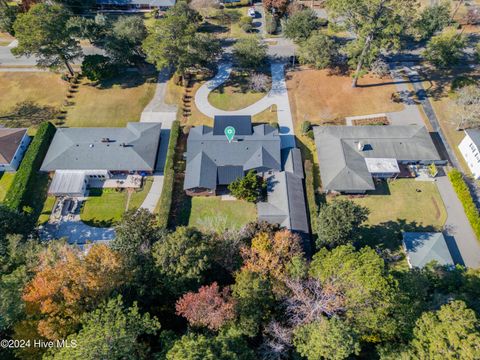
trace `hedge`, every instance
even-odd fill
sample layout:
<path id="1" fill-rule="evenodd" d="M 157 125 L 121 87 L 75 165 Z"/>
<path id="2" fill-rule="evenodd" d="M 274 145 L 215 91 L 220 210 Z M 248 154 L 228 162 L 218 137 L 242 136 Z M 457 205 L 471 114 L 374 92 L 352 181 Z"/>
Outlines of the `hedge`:
<path id="1" fill-rule="evenodd" d="M 313 165 L 309 159 L 304 162 L 305 178 L 305 182 L 306 194 L 311 225 L 312 227 L 312 231 L 315 231 L 316 226 L 315 225 L 316 220 L 318 216 L 318 212 L 319 210 L 316 201 L 314 182 Z"/>
<path id="2" fill-rule="evenodd" d="M 32 206 L 31 199 L 35 198 L 34 191 L 41 191 L 41 189 L 35 189 L 35 177 L 39 170 L 44 159 L 50 144 L 56 131 L 56 127 L 51 122 L 44 122 L 39 127 L 35 136 L 27 150 L 21 163 L 16 173 L 12 184 L 5 197 L 4 204 L 10 208 L 17 211 L 23 211 L 24 206 Z"/>
<path id="3" fill-rule="evenodd" d="M 480 217 L 479 212 L 473 200 L 472 196 L 468 187 L 463 177 L 462 173 L 455 169 L 452 169 L 448 174 L 449 179 L 457 195 L 463 206 L 466 215 L 478 239 L 480 239 Z"/>
<path id="4" fill-rule="evenodd" d="M 174 163 L 175 149 L 180 131 L 180 122 L 175 120 L 172 124 L 169 141 L 164 170 L 164 180 L 163 187 L 158 207 L 158 223 L 161 228 L 167 228 L 169 219 L 172 201 L 172 195 L 174 184 Z"/>

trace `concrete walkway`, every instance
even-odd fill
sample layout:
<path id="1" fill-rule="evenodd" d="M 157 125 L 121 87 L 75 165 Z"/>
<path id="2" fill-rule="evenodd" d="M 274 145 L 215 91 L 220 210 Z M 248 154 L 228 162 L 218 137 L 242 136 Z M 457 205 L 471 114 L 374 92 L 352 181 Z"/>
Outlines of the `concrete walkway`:
<path id="1" fill-rule="evenodd" d="M 164 100 L 165 98 L 167 82 L 170 76 L 170 69 L 163 69 L 159 74 L 156 90 L 155 94 L 151 101 L 144 110 L 141 116 L 141 122 L 162 122 L 162 127 L 160 137 L 160 144 L 157 157 L 156 169 L 153 175 L 153 182 L 150 190 L 140 208 L 144 208 L 153 213 L 160 199 L 163 187 L 164 179 L 164 169 L 170 134 L 172 123 L 176 118 L 177 110 L 176 106 L 166 104 Z"/>
<path id="2" fill-rule="evenodd" d="M 446 208 L 447 212 L 447 220 L 445 226 L 445 233 L 450 251 L 455 262 L 473 268 L 480 268 L 480 246 L 465 214 L 463 207 L 454 190 L 447 176 L 442 176 L 437 179 L 437 186 Z"/>
<path id="3" fill-rule="evenodd" d="M 282 145 L 282 148 L 295 147 L 294 129 L 287 89 L 285 79 L 285 62 L 271 62 L 272 84 L 272 88 L 264 97 L 255 103 L 243 109 L 234 111 L 227 111 L 218 109 L 211 105 L 208 100 L 209 93 L 222 84 L 228 79 L 232 70 L 232 63 L 228 62 L 224 62 L 219 65 L 218 73 L 214 77 L 199 88 L 195 95 L 195 102 L 198 109 L 204 114 L 212 118 L 216 115 L 248 115 L 252 116 L 262 112 L 273 105 L 277 105 L 277 113 Z"/>

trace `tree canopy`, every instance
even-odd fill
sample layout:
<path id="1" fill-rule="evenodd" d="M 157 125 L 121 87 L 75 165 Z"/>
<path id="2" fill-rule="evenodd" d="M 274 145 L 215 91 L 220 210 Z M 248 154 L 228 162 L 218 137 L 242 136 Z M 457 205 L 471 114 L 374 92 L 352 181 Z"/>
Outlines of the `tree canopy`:
<path id="1" fill-rule="evenodd" d="M 286 37 L 292 39 L 296 41 L 303 41 L 310 37 L 313 32 L 318 29 L 319 25 L 319 21 L 314 11 L 310 9 L 306 9 L 301 11 L 296 12 L 287 20 L 286 25 L 284 32 Z"/>
<path id="2" fill-rule="evenodd" d="M 425 59 L 437 67 L 442 68 L 451 67 L 459 62 L 466 46 L 466 40 L 462 34 L 457 32 L 453 29 L 448 29 L 441 33 L 432 37 L 429 41 L 424 52 Z"/>

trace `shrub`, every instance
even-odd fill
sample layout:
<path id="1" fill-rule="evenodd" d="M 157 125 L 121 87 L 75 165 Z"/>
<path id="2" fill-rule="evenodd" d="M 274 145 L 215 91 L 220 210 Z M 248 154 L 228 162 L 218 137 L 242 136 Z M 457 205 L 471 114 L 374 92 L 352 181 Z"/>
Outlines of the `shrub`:
<path id="1" fill-rule="evenodd" d="M 266 92 L 270 87 L 270 79 L 267 75 L 260 73 L 255 72 L 250 76 L 249 83 L 250 89 L 256 92 Z"/>
<path id="2" fill-rule="evenodd" d="M 452 169 L 448 174 L 449 179 L 457 195 L 463 206 L 466 215 L 478 239 L 480 239 L 480 217 L 479 212 L 473 200 L 472 196 L 468 187 L 465 181 L 464 181 L 462 173 L 455 169 Z"/>
<path id="3" fill-rule="evenodd" d="M 267 12 L 265 12 L 265 28 L 267 33 L 270 34 L 274 34 L 276 33 L 278 24 L 277 25 L 277 20 L 271 13 Z"/>
<path id="4" fill-rule="evenodd" d="M 44 122 L 39 127 L 35 136 L 27 150 L 23 159 L 15 175 L 12 185 L 9 189 L 4 200 L 4 204 L 13 210 L 22 211 L 24 207 L 31 207 L 31 201 L 34 197 L 33 192 L 41 191 L 41 189 L 34 188 L 35 177 L 40 168 L 56 130 L 55 126 L 49 122 Z"/>
<path id="5" fill-rule="evenodd" d="M 257 202 L 262 195 L 262 191 L 266 185 L 265 181 L 260 177 L 252 170 L 250 170 L 245 177 L 237 179 L 228 185 L 228 188 L 233 196 L 241 200 L 245 200 L 249 202 Z"/>
<path id="6" fill-rule="evenodd" d="M 316 228 L 316 222 L 319 210 L 316 202 L 314 182 L 313 164 L 310 160 L 306 160 L 304 164 L 305 172 L 305 183 L 307 202 L 309 213 L 310 220 L 311 222 L 312 228 Z"/>
<path id="7" fill-rule="evenodd" d="M 158 218 L 160 228 L 167 228 L 172 202 L 172 195 L 174 184 L 174 163 L 175 149 L 180 131 L 180 125 L 179 121 L 174 121 L 172 124 L 165 164 L 164 173 L 164 180 L 163 187 L 159 203 Z"/>
<path id="8" fill-rule="evenodd" d="M 307 120 L 302 123 L 302 127 L 301 130 L 303 135 L 306 135 L 311 129 L 311 122 Z"/>
<path id="9" fill-rule="evenodd" d="M 452 81 L 451 88 L 451 90 L 457 90 L 470 85 L 475 85 L 476 83 L 475 79 L 471 77 L 462 75 L 457 77 Z"/>

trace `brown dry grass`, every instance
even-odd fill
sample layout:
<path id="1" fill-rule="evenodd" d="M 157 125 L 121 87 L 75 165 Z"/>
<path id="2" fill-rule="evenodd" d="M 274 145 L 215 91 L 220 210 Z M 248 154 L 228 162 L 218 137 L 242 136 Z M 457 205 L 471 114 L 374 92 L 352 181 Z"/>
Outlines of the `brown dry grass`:
<path id="1" fill-rule="evenodd" d="M 294 119 L 298 122 L 305 120 L 320 124 L 330 122 L 343 123 L 343 118 L 347 116 L 365 115 L 369 114 L 398 111 L 403 110 L 403 105 L 391 102 L 391 94 L 397 90 L 390 78 L 380 79 L 366 75 L 359 82 L 359 87 L 351 88 L 351 76 L 330 75 L 328 70 L 315 70 L 303 67 L 301 71 L 289 72 L 287 76 L 287 86 Z"/>

